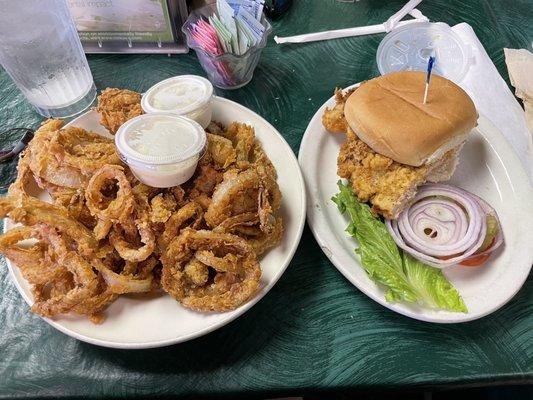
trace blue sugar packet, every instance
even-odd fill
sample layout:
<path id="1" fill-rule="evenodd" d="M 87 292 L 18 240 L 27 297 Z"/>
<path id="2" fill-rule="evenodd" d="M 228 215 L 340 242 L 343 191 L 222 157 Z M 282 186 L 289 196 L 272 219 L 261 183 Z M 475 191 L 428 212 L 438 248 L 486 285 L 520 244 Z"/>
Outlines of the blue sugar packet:
<path id="1" fill-rule="evenodd" d="M 217 14 L 209 18 L 211 24 L 215 29 L 221 41 L 224 51 L 233 53 L 239 55 L 243 54 L 251 47 L 258 43 L 262 38 L 265 32 L 265 28 L 260 21 L 262 17 L 264 5 L 264 0 L 217 0 L 216 4 Z"/>
<path id="2" fill-rule="evenodd" d="M 243 8 L 240 8 L 236 18 L 246 24 L 253 34 L 256 40 L 256 43 L 261 39 L 265 31 L 265 27 L 251 14 Z"/>
<path id="3" fill-rule="evenodd" d="M 264 0 L 228 0 L 228 4 L 234 9 L 235 13 L 238 13 L 240 9 L 243 9 L 250 13 L 256 19 L 260 22 L 263 12 L 264 4 L 265 4 Z"/>

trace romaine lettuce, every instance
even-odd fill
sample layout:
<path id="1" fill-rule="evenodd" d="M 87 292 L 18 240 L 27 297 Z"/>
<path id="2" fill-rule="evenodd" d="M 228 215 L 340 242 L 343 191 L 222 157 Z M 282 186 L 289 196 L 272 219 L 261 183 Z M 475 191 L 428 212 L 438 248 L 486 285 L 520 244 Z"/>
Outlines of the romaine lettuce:
<path id="1" fill-rule="evenodd" d="M 370 278 L 387 288 L 386 300 L 390 302 L 402 301 L 419 303 L 420 305 L 452 311 L 461 312 L 467 312 L 467 308 L 458 292 L 446 278 L 440 270 L 424 264 L 418 260 L 400 250 L 387 230 L 384 223 L 378 218 L 373 216 L 368 205 L 359 201 L 353 193 L 351 188 L 339 181 L 339 193 L 332 198 L 342 213 L 347 212 L 351 221 L 347 229 L 348 233 L 357 239 L 359 246 L 355 251 L 361 258 L 361 263 Z"/>

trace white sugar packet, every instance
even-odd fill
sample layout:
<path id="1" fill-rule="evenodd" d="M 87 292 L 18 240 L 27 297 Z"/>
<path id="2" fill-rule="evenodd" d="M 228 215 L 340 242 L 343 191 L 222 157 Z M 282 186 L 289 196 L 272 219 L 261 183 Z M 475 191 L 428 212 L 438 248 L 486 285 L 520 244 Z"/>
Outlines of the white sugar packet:
<path id="1" fill-rule="evenodd" d="M 235 22 L 234 15 L 234 11 L 228 3 L 224 0 L 217 0 L 216 4 L 218 15 L 220 20 L 224 26 L 230 33 L 231 52 L 239 54 L 239 46 L 237 28 Z"/>
<path id="2" fill-rule="evenodd" d="M 451 28 L 472 50 L 473 62 L 466 76 L 459 84 L 466 90 L 473 100 L 479 112 L 491 121 L 502 133 L 518 155 L 528 174 L 533 184 L 533 143 L 532 136 L 527 127 L 524 111 L 499 73 L 470 25 L 466 23 L 461 23 Z"/>

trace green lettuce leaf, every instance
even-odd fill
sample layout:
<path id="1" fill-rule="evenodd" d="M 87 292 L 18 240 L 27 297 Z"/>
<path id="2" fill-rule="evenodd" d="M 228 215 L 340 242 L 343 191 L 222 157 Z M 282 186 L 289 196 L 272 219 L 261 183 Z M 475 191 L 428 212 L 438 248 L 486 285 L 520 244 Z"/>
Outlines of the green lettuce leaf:
<path id="1" fill-rule="evenodd" d="M 452 311 L 462 312 L 466 313 L 468 311 L 459 293 L 446 278 L 440 269 L 431 267 L 408 254 L 403 252 L 404 271 L 411 285 L 418 294 L 420 302 L 431 307 Z"/>
<path id="2" fill-rule="evenodd" d="M 401 251 L 397 246 L 385 225 L 380 219 L 373 216 L 368 205 L 359 201 L 353 193 L 351 188 L 339 181 L 339 193 L 331 199 L 337 204 L 341 213 L 347 212 L 351 221 L 347 229 L 348 233 L 357 239 L 359 246 L 355 251 L 361 258 L 361 263 L 370 278 L 387 288 L 386 300 L 390 302 L 406 301 L 451 311 L 459 311 L 466 312 L 466 308 L 458 292 L 445 277 L 440 270 L 426 265 Z"/>
<path id="3" fill-rule="evenodd" d="M 361 257 L 363 267 L 371 279 L 382 284 L 388 288 L 387 298 L 412 302 L 416 302 L 418 297 L 409 284 L 403 271 L 401 255 L 394 241 L 386 229 L 385 225 L 371 214 L 370 209 L 366 204 L 359 202 L 349 187 L 339 182 L 340 191 L 332 200 L 338 205 L 340 212 L 348 212 L 351 222 L 346 231 L 358 240 L 360 246 L 355 250 Z"/>

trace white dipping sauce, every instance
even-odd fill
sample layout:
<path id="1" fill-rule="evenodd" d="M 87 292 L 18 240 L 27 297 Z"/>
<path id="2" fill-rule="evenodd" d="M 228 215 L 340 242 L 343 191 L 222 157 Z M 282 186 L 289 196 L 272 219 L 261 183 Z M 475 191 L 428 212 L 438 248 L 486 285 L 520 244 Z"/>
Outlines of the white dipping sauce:
<path id="1" fill-rule="evenodd" d="M 202 85 L 195 81 L 186 80 L 188 81 L 175 82 L 165 87 L 164 85 L 160 90 L 154 92 L 151 98 L 151 105 L 156 108 L 162 110 L 178 110 L 183 109 L 201 101 L 205 97 L 206 93 L 205 85 Z"/>
<path id="2" fill-rule="evenodd" d="M 142 182 L 153 187 L 171 187 L 179 185 L 190 179 L 194 173 L 198 162 L 206 146 L 206 133 L 200 125 L 191 119 L 170 113 L 153 113 L 139 116 L 132 119 L 123 124 L 115 136 L 115 144 L 121 157 L 128 165 L 136 177 Z"/>
<path id="3" fill-rule="evenodd" d="M 141 154 L 148 156 L 166 156 L 183 153 L 195 142 L 195 134 L 189 130 L 184 129 L 176 124 L 174 121 L 156 119 L 143 122 L 137 127 L 128 132 L 126 140 L 132 149 Z"/>
<path id="4" fill-rule="evenodd" d="M 197 122 L 204 128 L 210 123 L 212 115 L 212 107 L 211 103 L 213 94 L 213 86 L 208 80 L 202 77 L 193 75 L 183 75 L 167 79 L 160 82 L 152 87 L 142 96 L 141 103 L 143 110 L 147 113 L 162 112 L 170 112 L 189 117 Z"/>

